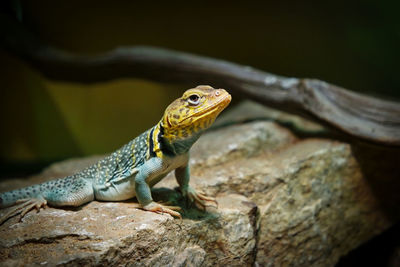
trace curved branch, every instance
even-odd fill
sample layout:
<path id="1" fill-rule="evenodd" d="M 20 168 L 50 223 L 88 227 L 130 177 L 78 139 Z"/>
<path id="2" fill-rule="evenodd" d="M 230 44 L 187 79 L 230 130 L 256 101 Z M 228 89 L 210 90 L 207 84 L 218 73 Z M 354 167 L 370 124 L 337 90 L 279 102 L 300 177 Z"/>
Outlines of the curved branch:
<path id="1" fill-rule="evenodd" d="M 0 31 L 1 35 L 0 44 L 8 50 L 24 60 L 47 77 L 52 79 L 87 83 L 103 81 L 124 77 L 130 77 L 141 78 L 164 82 L 185 82 L 193 84 L 210 84 L 214 86 L 226 88 L 230 91 L 236 92 L 262 103 L 279 109 L 311 118 L 354 137 L 386 145 L 400 145 L 400 103 L 381 100 L 350 91 L 318 80 L 290 78 L 275 75 L 229 62 L 186 53 L 151 47 L 141 47 L 119 48 L 103 54 L 94 56 L 75 55 L 49 46 L 39 41 L 33 34 L 29 32 L 19 23 L 5 16 L 0 16 Z"/>

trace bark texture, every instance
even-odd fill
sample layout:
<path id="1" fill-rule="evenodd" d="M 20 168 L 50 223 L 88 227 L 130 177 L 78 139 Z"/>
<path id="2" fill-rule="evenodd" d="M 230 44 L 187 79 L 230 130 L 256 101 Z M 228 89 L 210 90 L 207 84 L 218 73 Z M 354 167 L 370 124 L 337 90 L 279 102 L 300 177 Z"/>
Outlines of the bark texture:
<path id="1" fill-rule="evenodd" d="M 239 93 L 256 101 L 279 109 L 311 118 L 323 124 L 353 137 L 385 145 L 400 145 L 400 103 L 386 101 L 356 93 L 322 81 L 311 79 L 288 78 L 261 71 L 247 66 L 243 66 L 226 61 L 204 57 L 186 53 L 151 47 L 131 47 L 119 48 L 100 55 L 88 56 L 72 54 L 50 46 L 42 42 L 15 20 L 5 15 L 0 15 L 0 44 L 6 49 L 24 60 L 47 77 L 51 79 L 88 83 L 99 82 L 124 77 L 131 77 L 149 79 L 154 81 L 187 83 L 191 86 L 201 84 L 209 84 L 215 87 L 223 87 L 234 93 Z"/>

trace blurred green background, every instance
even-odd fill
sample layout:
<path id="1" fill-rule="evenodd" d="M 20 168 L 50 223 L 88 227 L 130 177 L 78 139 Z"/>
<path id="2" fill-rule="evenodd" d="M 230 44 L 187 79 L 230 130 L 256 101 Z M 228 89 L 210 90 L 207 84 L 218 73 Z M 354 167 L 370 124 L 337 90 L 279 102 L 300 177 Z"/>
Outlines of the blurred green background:
<path id="1" fill-rule="evenodd" d="M 176 2 L 130 1 L 66 1 L 20 1 L 25 26 L 49 44 L 75 53 L 86 54 L 100 53 L 121 46 L 145 45 L 158 46 L 227 60 L 255 67 L 278 75 L 317 78 L 353 90 L 389 99 L 400 100 L 399 50 L 400 40 L 400 19 L 398 15 L 399 1 L 298 1 L 293 3 L 278 1 L 251 2 L 221 1 Z M 1 91 L 0 96 L 1 122 L 0 145 L 1 176 L 20 175 L 37 170 L 50 162 L 71 157 L 111 152 L 154 124 L 160 119 L 166 106 L 186 89 L 179 85 L 162 84 L 144 80 L 124 79 L 90 85 L 47 80 L 24 62 L 0 48 L 0 60 L 3 66 L 0 76 Z"/>

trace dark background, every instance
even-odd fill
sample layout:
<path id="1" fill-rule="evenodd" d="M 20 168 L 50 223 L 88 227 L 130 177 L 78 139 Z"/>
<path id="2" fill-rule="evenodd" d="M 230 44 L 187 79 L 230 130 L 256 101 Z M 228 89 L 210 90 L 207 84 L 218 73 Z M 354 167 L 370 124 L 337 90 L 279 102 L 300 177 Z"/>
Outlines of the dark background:
<path id="1" fill-rule="evenodd" d="M 5 1 L 1 4 L 2 10 L 9 13 L 20 3 L 23 24 L 41 39 L 51 45 L 74 53 L 85 54 L 101 53 L 122 46 L 147 45 L 169 48 L 227 60 L 285 76 L 317 78 L 349 89 L 393 100 L 400 100 L 400 78 L 398 71 L 400 35 L 399 1 L 333 1 L 300 1 L 294 2 L 272 1 L 238 3 L 234 1 L 169 2 L 131 1 L 30 1 Z M 0 157 L 2 169 L 21 170 L 21 162 L 27 166 L 44 164 L 69 157 L 105 153 L 114 150 L 157 122 L 166 106 L 186 89 L 178 85 L 169 85 L 134 79 L 119 79 L 114 81 L 87 85 L 48 80 L 24 62 L 0 48 L 0 59 L 4 68 L 0 75 L 1 92 L 0 109 L 0 122 L 3 129 L 0 134 Z M 17 164 L 17 168 L 8 167 Z"/>
<path id="2" fill-rule="evenodd" d="M 140 1 L 23 1 L 24 21 L 29 28 L 51 44 L 67 50 L 82 53 L 93 53 L 102 52 L 119 46 L 140 45 L 153 45 L 220 58 L 287 76 L 306 77 L 316 77 L 355 90 L 378 95 L 400 98 L 399 90 L 400 78 L 398 71 L 400 36 L 400 20 L 398 14 L 400 6 L 399 1 L 367 1 L 269 1 L 238 3 L 234 1 L 201 1 L 188 4 L 183 2 L 159 3 Z"/>

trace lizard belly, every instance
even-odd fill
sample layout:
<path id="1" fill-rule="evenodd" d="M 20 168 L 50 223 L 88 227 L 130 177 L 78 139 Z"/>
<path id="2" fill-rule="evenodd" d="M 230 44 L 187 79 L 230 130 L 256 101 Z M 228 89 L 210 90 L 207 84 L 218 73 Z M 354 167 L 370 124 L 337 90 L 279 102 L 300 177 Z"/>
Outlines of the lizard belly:
<path id="1" fill-rule="evenodd" d="M 135 188 L 134 183 L 131 182 L 131 179 L 125 179 L 127 180 L 116 182 L 118 183 L 110 183 L 110 185 L 104 188 L 100 188 L 96 190 L 95 191 L 95 195 L 96 199 L 100 200 L 113 201 L 117 201 L 126 200 L 131 198 L 135 196 Z"/>
<path id="2" fill-rule="evenodd" d="M 135 178 L 136 174 L 118 181 L 112 181 L 106 185 L 101 187 L 95 187 L 95 198 L 99 200 L 114 201 L 126 200 L 132 198 L 136 196 L 135 187 Z M 187 162 L 189 156 L 185 155 L 181 155 L 174 158 L 165 158 L 162 163 L 162 166 L 159 170 L 158 175 L 151 176 L 146 179 L 146 183 L 151 187 L 152 187 L 164 178 L 168 173 Z"/>

